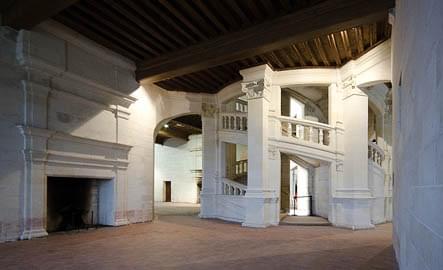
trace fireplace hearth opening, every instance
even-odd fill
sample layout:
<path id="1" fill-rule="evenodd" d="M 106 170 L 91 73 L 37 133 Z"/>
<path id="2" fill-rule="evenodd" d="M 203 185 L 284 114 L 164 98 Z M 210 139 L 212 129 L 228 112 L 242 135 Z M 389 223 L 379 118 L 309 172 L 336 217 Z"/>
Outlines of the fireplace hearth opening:
<path id="1" fill-rule="evenodd" d="M 107 208 L 105 204 L 110 201 L 107 198 L 110 192 L 111 181 L 107 180 L 84 178 L 52 177 L 48 177 L 47 186 L 47 230 L 49 233 L 53 232 L 85 229 L 102 225 L 106 225 L 104 221 L 106 217 Z"/>

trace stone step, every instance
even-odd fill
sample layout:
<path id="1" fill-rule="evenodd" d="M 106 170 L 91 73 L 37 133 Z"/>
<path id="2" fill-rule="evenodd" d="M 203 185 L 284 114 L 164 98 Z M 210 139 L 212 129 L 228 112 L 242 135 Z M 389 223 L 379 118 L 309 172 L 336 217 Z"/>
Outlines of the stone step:
<path id="1" fill-rule="evenodd" d="M 286 216 L 281 219 L 280 224 L 281 225 L 289 225 L 308 226 L 331 226 L 331 225 L 328 220 L 322 217 L 314 216 Z"/>

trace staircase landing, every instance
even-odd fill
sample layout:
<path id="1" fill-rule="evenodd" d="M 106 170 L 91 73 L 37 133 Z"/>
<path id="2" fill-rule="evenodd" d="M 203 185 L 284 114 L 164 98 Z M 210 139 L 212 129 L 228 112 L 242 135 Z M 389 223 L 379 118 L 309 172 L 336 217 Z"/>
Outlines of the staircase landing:
<path id="1" fill-rule="evenodd" d="M 289 225 L 310 226 L 329 226 L 331 225 L 328 220 L 322 217 L 314 216 L 286 216 L 280 221 L 280 225 Z"/>

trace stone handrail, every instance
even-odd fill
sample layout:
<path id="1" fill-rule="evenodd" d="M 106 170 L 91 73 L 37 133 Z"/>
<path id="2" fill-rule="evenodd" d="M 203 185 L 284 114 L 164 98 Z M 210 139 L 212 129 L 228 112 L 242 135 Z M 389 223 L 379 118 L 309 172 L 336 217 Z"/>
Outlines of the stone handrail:
<path id="1" fill-rule="evenodd" d="M 281 126 L 281 135 L 285 137 L 295 138 L 301 140 L 311 143 L 326 146 L 330 146 L 330 139 L 331 135 L 334 130 L 334 127 L 327 124 L 306 120 L 283 116 L 273 116 L 280 122 Z"/>
<path id="2" fill-rule="evenodd" d="M 369 142 L 368 145 L 368 158 L 380 166 L 382 166 L 382 162 L 384 159 L 384 152 L 382 148 L 375 143 L 371 142 Z"/>
<path id="3" fill-rule="evenodd" d="M 246 192 L 247 186 L 244 185 L 234 181 L 224 178 L 223 178 L 221 182 L 221 194 L 225 195 L 240 196 L 244 196 Z"/>
<path id="4" fill-rule="evenodd" d="M 220 119 L 221 123 L 220 125 L 221 129 L 225 130 L 236 131 L 243 131 L 243 132 L 247 131 L 247 115 L 249 115 L 245 112 L 224 112 L 220 113 Z"/>

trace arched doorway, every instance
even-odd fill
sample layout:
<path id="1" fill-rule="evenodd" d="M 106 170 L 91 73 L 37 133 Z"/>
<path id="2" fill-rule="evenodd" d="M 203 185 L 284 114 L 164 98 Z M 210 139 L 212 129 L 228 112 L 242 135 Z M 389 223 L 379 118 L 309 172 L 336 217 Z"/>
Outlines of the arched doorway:
<path id="1" fill-rule="evenodd" d="M 202 185 L 202 127 L 201 116 L 197 114 L 189 114 L 160 122 L 156 130 L 154 152 L 154 212 L 156 216 L 175 215 L 198 215 L 200 208 L 200 193 Z"/>

